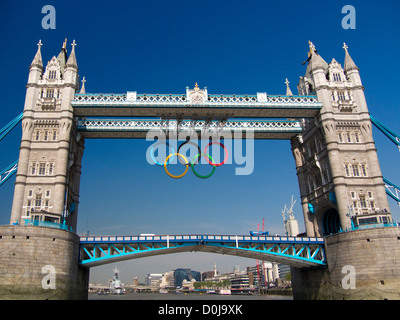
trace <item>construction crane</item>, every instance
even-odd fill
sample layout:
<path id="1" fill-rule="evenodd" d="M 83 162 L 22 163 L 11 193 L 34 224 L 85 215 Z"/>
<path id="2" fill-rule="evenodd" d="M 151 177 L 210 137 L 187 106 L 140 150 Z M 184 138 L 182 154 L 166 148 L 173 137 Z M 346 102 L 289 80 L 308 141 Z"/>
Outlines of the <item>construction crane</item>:
<path id="1" fill-rule="evenodd" d="M 291 203 L 291 204 L 287 211 L 287 213 L 289 216 L 289 218 L 293 218 L 294 217 L 294 213 L 293 209 L 294 205 L 295 204 L 297 200 L 293 201 L 293 196 L 292 194 Z"/>
<path id="2" fill-rule="evenodd" d="M 258 223 L 257 231 L 250 231 L 250 235 L 253 236 L 269 236 L 269 231 L 265 231 L 264 228 L 264 219 L 263 217 L 262 231 L 259 230 L 259 225 Z"/>
<path id="3" fill-rule="evenodd" d="M 284 224 L 285 232 L 287 236 L 296 236 L 298 233 L 298 223 L 294 216 L 294 212 L 293 208 L 297 200 L 293 200 L 293 196 L 292 194 L 291 202 L 290 206 L 289 206 L 285 204 L 284 208 L 281 210 Z M 286 214 L 288 215 L 288 219 L 286 219 Z"/>

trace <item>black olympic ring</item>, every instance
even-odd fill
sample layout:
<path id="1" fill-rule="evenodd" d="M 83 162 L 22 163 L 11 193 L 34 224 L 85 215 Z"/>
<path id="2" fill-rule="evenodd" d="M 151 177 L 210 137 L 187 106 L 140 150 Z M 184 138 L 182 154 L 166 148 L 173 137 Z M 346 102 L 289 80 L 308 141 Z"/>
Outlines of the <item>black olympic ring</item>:
<path id="1" fill-rule="evenodd" d="M 186 140 L 186 141 L 181 144 L 178 148 L 177 152 L 179 155 L 181 147 L 185 145 L 185 144 L 189 144 L 194 146 L 197 147 L 199 155 L 200 154 L 202 153 L 200 147 L 189 139 Z M 196 165 L 199 163 L 200 159 L 199 159 L 198 158 L 197 163 L 193 164 Z M 190 165 L 190 162 L 189 162 L 184 165 Z M 183 164 L 185 163 L 182 163 L 180 159 L 178 158 L 181 164 Z M 198 157 L 200 158 L 200 156 Z"/>

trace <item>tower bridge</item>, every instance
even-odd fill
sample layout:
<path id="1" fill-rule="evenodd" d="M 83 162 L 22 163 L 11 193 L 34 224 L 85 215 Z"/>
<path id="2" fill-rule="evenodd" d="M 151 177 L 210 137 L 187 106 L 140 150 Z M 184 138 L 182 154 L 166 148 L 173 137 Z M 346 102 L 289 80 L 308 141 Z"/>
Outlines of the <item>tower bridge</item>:
<path id="1" fill-rule="evenodd" d="M 89 267 L 104 263 L 156 254 L 194 250 L 236 255 L 285 262 L 291 265 L 294 297 L 302 299 L 359 299 L 368 298 L 397 299 L 400 286 L 400 229 L 392 219 L 387 193 L 398 201 L 398 187 L 382 177 L 371 125 L 379 123 L 370 116 L 358 67 L 350 56 L 347 45 L 342 46 L 345 52 L 343 66 L 334 59 L 328 64 L 310 42 L 305 74 L 299 78 L 298 95 L 293 95 L 286 80 L 286 95 L 271 95 L 264 92 L 249 95 L 209 94 L 207 88 L 186 88 L 186 94 L 144 94 L 133 91 L 118 94 L 86 93 L 85 80 L 80 85 L 74 40 L 70 54 L 65 41 L 59 54 L 52 57 L 44 68 L 39 40 L 37 51 L 30 66 L 23 115 L 19 116 L 0 132 L 1 138 L 20 122 L 22 129 L 19 159 L 0 173 L 2 184 L 16 171 L 14 195 L 9 226 L 0 226 L 1 266 L 12 276 L 13 282 L 0 278 L 0 288 L 10 298 L 58 297 L 64 299 L 87 297 Z M 132 237 L 91 237 L 81 238 L 75 233 L 79 211 L 81 164 L 87 138 L 144 138 L 150 130 L 165 132 L 196 133 L 213 130 L 215 140 L 229 132 L 236 139 L 236 132 L 251 131 L 256 139 L 290 139 L 298 179 L 306 233 L 305 237 L 279 238 L 215 235 L 162 235 L 144 239 Z M 42 286 L 43 266 L 53 266 L 57 277 L 57 291 L 48 291 Z M 343 267 L 352 265 L 357 273 L 357 288 L 348 292 L 342 285 Z M 47 227 L 52 224 L 67 226 L 59 229 Z M 366 223 L 372 228 L 360 228 Z M 391 141 L 398 142 L 398 136 Z"/>

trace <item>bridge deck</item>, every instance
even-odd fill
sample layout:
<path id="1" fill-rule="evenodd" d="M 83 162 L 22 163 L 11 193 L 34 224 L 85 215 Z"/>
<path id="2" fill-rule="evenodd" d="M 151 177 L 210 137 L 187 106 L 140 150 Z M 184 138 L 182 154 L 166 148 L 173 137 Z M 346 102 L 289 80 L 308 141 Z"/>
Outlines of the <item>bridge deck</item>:
<path id="1" fill-rule="evenodd" d="M 80 263 L 85 266 L 90 267 L 125 260 L 163 254 L 191 251 L 198 251 L 233 255 L 268 261 L 273 261 L 302 268 L 320 266 L 325 266 L 324 238 L 294 237 L 262 237 L 222 235 L 155 235 L 153 236 L 104 236 L 81 237 L 80 241 L 81 251 Z"/>

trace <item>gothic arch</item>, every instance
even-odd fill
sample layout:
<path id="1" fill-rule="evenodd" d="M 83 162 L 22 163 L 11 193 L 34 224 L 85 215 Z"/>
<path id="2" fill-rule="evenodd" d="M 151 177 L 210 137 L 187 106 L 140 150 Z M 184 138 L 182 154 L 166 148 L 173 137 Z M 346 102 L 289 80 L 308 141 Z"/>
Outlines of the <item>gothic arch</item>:
<path id="1" fill-rule="evenodd" d="M 322 225 L 323 235 L 325 236 L 331 234 L 333 234 L 339 232 L 341 224 L 340 225 L 340 220 L 338 212 L 335 208 L 329 208 L 323 213 L 322 220 Z"/>

